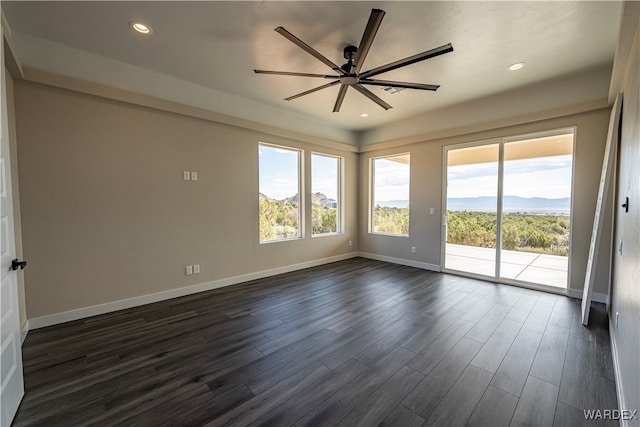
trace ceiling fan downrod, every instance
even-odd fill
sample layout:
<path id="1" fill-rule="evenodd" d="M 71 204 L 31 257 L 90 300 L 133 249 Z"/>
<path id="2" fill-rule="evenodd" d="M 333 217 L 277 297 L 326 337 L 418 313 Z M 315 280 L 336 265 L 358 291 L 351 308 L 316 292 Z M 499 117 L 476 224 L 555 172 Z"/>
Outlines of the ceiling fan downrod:
<path id="1" fill-rule="evenodd" d="M 354 67 L 353 60 L 355 55 L 358 50 L 356 46 L 350 46 L 352 45 L 344 47 L 343 54 L 344 58 L 349 61 L 340 67 L 347 75 L 339 77 L 339 79 L 342 84 L 353 85 L 359 83 L 359 79 L 357 74 L 351 73 Z"/>

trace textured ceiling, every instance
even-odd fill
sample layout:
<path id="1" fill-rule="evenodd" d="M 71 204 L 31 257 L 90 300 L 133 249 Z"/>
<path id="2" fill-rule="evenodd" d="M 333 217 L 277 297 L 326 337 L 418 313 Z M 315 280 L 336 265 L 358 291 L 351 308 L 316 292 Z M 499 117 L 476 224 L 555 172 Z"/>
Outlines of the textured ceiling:
<path id="1" fill-rule="evenodd" d="M 131 64 L 142 73 L 119 74 L 119 87 L 132 88 L 142 80 L 143 72 L 148 71 L 222 94 L 229 109 L 237 101 L 245 116 L 259 121 L 267 109 L 287 112 L 299 117 L 350 131 L 361 131 L 461 103 L 591 69 L 610 66 L 613 60 L 620 21 L 621 2 L 343 2 L 168 2 L 162 1 L 124 2 L 59 2 L 3 1 L 2 5 L 16 42 L 18 56 L 26 67 L 67 74 L 87 80 L 93 80 L 91 67 L 82 65 L 84 51 L 105 59 L 99 68 L 107 75 L 118 64 Z M 318 79 L 253 74 L 253 68 L 331 74 L 330 69 L 274 31 L 277 26 L 282 26 L 338 64 L 343 64 L 342 50 L 346 45 L 359 43 L 372 8 L 382 8 L 386 14 L 364 65 L 365 70 L 448 43 L 453 43 L 454 52 L 378 76 L 377 78 L 442 85 L 437 92 L 406 90 L 394 95 L 384 92 L 379 86 L 370 89 L 395 108 L 385 111 L 352 89 L 348 91 L 341 112 L 332 113 L 338 86 L 291 101 L 282 99 L 325 83 Z M 62 45 L 74 48 L 78 59 L 73 65 L 61 55 L 44 55 L 34 47 L 44 39 L 52 43 L 45 52 Z M 135 33 L 127 25 L 134 19 L 150 24 L 154 32 L 148 38 Z M 159 81 L 152 89 L 154 96 L 165 99 L 168 86 Z M 518 72 L 507 72 L 507 65 L 521 61 L 527 66 Z M 189 94 L 185 91 L 181 102 L 190 104 Z M 219 108 L 211 99 L 211 110 Z"/>

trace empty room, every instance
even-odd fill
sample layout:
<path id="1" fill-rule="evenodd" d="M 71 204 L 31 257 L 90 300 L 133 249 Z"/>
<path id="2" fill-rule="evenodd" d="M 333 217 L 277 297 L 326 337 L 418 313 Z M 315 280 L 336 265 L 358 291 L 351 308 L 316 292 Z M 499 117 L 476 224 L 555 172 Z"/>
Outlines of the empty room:
<path id="1" fill-rule="evenodd" d="M 452 426 L 640 426 L 640 1 L 487 2 L 483 1 L 2 1 L 2 148 L 0 152 L 1 328 L 1 426 Z"/>

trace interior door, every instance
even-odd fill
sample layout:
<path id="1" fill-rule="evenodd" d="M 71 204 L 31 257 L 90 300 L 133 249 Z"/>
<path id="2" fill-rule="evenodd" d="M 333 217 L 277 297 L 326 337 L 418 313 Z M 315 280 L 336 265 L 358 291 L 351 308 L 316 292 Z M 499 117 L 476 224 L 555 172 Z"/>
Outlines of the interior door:
<path id="1" fill-rule="evenodd" d="M 0 425 L 4 427 L 10 425 L 24 393 L 17 288 L 17 274 L 12 269 L 12 261 L 16 256 L 13 216 L 13 205 L 12 200 L 7 111 L 6 89 L 4 59 L 4 43 L 0 43 L 0 54 L 2 58 L 1 77 L 1 114 L 0 137 L 1 141 L 0 158 L 0 229 L 1 253 L 0 336 L 1 340 L 0 353 Z"/>

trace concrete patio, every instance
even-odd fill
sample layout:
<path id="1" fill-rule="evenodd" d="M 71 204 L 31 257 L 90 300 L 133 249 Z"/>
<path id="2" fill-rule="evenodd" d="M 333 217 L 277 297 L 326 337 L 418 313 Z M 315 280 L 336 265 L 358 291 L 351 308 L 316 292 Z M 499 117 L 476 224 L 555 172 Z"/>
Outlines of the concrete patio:
<path id="1" fill-rule="evenodd" d="M 567 288 L 568 257 L 506 250 L 502 250 L 501 255 L 500 277 L 562 288 Z M 495 261 L 496 253 L 495 249 L 452 244 L 446 244 L 446 262 L 445 267 L 448 269 L 495 277 Z"/>

